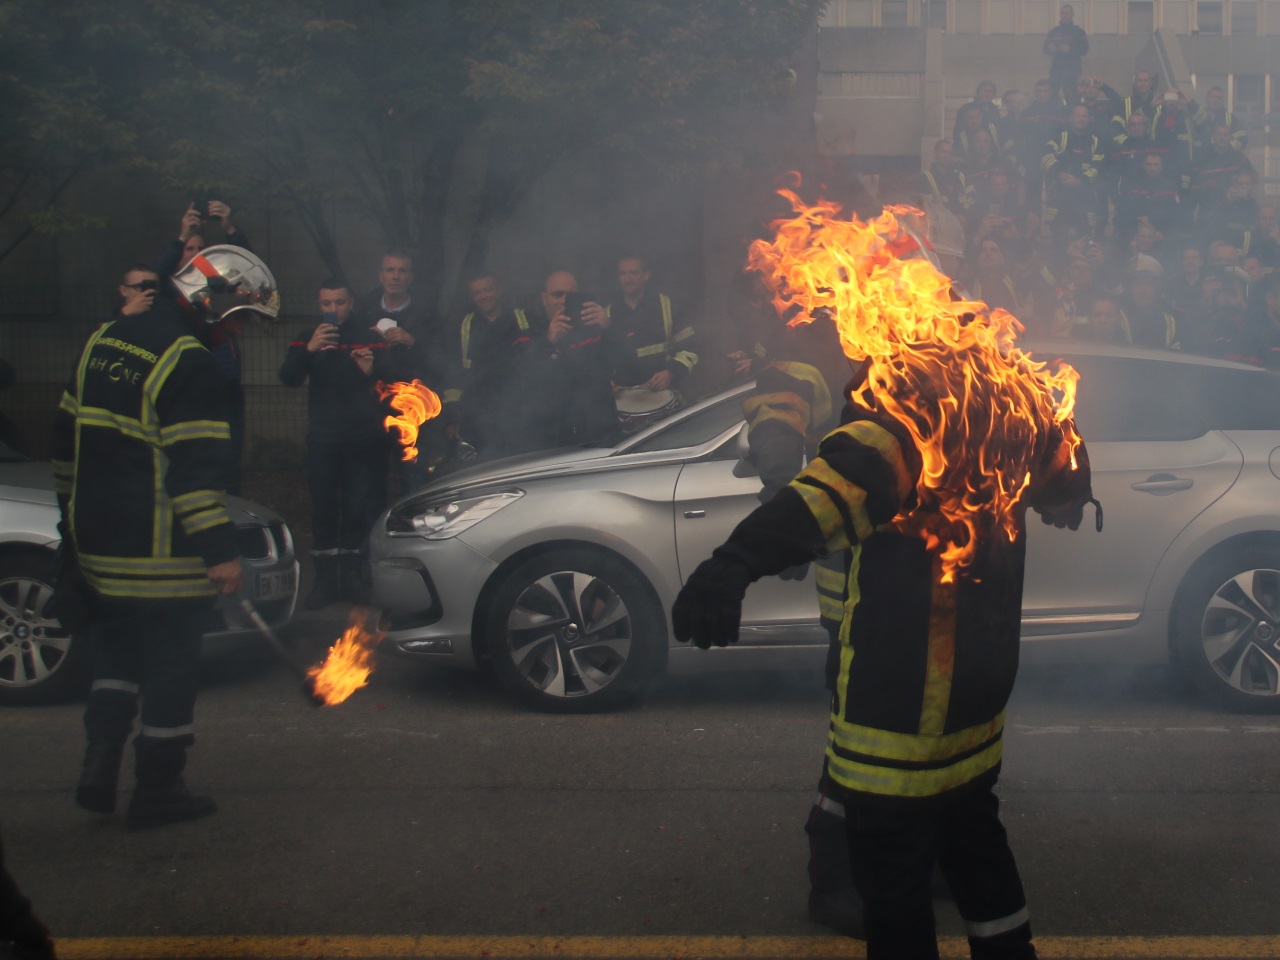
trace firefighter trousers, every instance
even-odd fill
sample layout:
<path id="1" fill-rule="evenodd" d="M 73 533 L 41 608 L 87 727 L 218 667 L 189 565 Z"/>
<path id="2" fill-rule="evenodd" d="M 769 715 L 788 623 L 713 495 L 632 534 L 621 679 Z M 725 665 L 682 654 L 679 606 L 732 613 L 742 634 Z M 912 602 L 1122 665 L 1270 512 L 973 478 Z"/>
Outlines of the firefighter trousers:
<path id="1" fill-rule="evenodd" d="M 198 662 L 212 599 L 98 603 L 102 614 L 94 618 L 95 648 L 91 687 L 84 718 L 89 743 L 123 744 L 132 732 L 133 722 L 140 712 L 141 729 L 134 741 L 138 782 L 152 787 L 172 782 L 184 770 L 187 748 L 194 743 L 194 708 L 198 685 Z"/>
<path id="2" fill-rule="evenodd" d="M 995 779 L 992 775 L 945 796 L 926 800 L 885 798 L 846 793 L 847 832 L 854 883 L 864 902 L 868 960 L 935 960 L 939 957 L 931 890 L 931 874 L 935 860 L 940 866 L 966 925 L 973 960 L 1035 960 L 1023 886 L 998 813 L 999 801 L 993 791 Z"/>

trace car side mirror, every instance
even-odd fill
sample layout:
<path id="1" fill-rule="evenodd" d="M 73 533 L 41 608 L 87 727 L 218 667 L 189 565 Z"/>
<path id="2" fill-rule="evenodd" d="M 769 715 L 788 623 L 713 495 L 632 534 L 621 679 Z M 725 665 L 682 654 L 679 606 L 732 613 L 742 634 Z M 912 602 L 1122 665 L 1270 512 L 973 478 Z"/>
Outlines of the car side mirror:
<path id="1" fill-rule="evenodd" d="M 751 457 L 751 452 L 749 438 L 749 424 L 744 422 L 739 431 L 736 438 L 736 445 L 737 461 L 733 470 L 733 475 L 740 478 L 758 476 L 759 472 Z"/>

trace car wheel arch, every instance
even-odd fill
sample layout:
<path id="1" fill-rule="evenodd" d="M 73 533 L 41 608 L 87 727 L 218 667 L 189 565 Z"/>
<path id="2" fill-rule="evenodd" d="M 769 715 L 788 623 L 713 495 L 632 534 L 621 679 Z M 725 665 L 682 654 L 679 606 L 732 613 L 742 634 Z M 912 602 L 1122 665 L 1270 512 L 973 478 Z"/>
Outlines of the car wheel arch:
<path id="1" fill-rule="evenodd" d="M 540 542 L 529 546 L 504 559 L 490 574 L 478 595 L 473 616 L 471 637 L 476 662 L 488 665 L 491 661 L 491 653 L 488 649 L 488 615 L 492 612 L 494 598 L 509 574 L 525 562 L 538 557 L 566 550 L 584 550 L 620 563 L 635 576 L 656 608 L 662 609 L 662 601 L 650 578 L 627 555 L 594 542 L 566 539 Z M 664 672 L 666 667 L 668 642 L 658 644 L 655 673 Z M 664 621 L 668 618 L 664 610 Z"/>
<path id="2" fill-rule="evenodd" d="M 1256 531 L 1235 535 L 1204 551 L 1188 568 L 1180 579 L 1170 607 L 1167 635 L 1170 662 L 1186 680 L 1194 681 L 1201 691 L 1227 708 L 1246 711 L 1280 712 L 1280 696 L 1271 697 L 1272 702 L 1239 696 L 1234 692 L 1221 689 L 1190 648 L 1196 644 L 1187 620 L 1202 613 L 1189 607 L 1201 599 L 1205 589 L 1216 590 L 1217 586 L 1210 582 L 1230 575 L 1230 570 L 1242 564 L 1250 565 L 1257 570 L 1262 563 L 1280 570 L 1280 531 Z"/>

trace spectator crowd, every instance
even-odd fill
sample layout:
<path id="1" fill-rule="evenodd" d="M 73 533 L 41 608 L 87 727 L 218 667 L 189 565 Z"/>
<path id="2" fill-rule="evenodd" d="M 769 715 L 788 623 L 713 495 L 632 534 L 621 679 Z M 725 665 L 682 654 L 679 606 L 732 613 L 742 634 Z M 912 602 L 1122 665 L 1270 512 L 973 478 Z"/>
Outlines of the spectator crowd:
<path id="1" fill-rule="evenodd" d="M 979 82 L 973 99 L 959 109 L 951 138 L 936 142 L 917 187 L 944 267 L 968 294 L 1016 314 L 1031 336 L 1106 341 L 1185 351 L 1280 368 L 1280 222 L 1276 200 L 1262 195 L 1258 174 L 1245 153 L 1248 133 L 1240 117 L 1227 110 L 1223 88 L 1209 87 L 1201 104 L 1176 87 L 1162 89 L 1152 73 L 1139 70 L 1124 94 L 1082 68 L 1089 42 L 1068 4 L 1043 44 L 1050 61 L 1049 76 L 1035 83 L 1030 94 L 1010 88 L 998 97 L 994 82 Z"/>

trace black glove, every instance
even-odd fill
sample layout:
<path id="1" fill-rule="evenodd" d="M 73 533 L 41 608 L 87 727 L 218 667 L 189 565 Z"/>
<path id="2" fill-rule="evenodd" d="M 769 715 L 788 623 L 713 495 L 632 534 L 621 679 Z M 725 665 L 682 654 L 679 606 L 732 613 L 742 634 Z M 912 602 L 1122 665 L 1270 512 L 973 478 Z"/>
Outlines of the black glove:
<path id="1" fill-rule="evenodd" d="M 1101 532 L 1103 528 L 1103 511 L 1100 502 L 1090 495 L 1078 501 L 1070 508 L 1062 512 L 1054 514 L 1041 513 L 1042 521 L 1047 525 L 1051 525 L 1059 529 L 1078 530 L 1083 520 L 1084 507 L 1088 504 L 1093 504 L 1096 511 L 1095 525 L 1097 532 Z"/>
<path id="2" fill-rule="evenodd" d="M 672 618 L 676 640 L 680 642 L 693 641 L 700 649 L 709 649 L 712 644 L 722 647 L 737 641 L 743 600 L 747 588 L 753 579 L 745 563 L 735 559 L 721 556 L 714 556 L 699 565 L 688 579 L 673 604 Z"/>
<path id="3" fill-rule="evenodd" d="M 784 580 L 799 581 L 804 579 L 808 573 L 809 567 L 809 563 L 801 563 L 789 567 L 778 574 L 779 579 Z"/>

